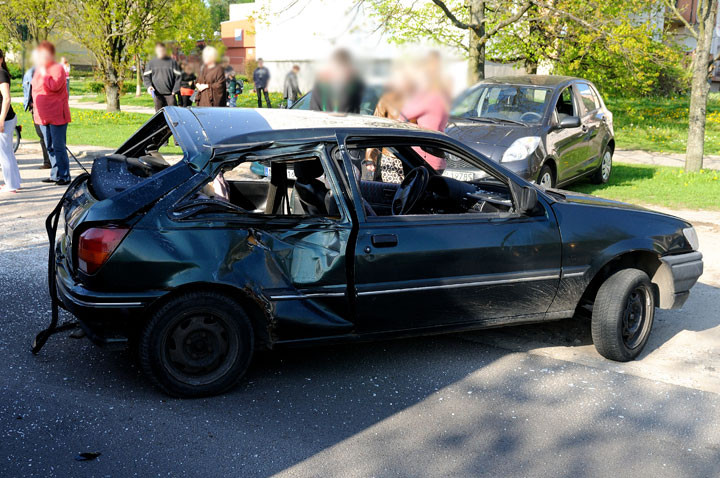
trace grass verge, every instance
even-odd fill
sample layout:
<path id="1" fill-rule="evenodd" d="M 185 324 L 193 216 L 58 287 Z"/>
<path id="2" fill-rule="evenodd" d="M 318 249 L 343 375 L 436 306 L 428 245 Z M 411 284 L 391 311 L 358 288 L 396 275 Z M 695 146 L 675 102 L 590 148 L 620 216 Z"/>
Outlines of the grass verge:
<path id="1" fill-rule="evenodd" d="M 664 207 L 710 210 L 720 210 L 720 171 L 714 170 L 705 170 L 695 173 L 685 173 L 682 168 L 615 163 L 609 183 L 604 185 L 596 185 L 583 182 L 575 184 L 566 189 L 630 203 L 666 206 Z"/>
<path id="2" fill-rule="evenodd" d="M 618 148 L 662 152 L 685 153 L 688 129 L 688 118 L 689 96 L 678 98 L 606 98 L 607 107 L 613 112 L 615 135 Z M 706 154 L 720 154 L 720 93 L 710 93 L 707 109 L 705 147 Z"/>

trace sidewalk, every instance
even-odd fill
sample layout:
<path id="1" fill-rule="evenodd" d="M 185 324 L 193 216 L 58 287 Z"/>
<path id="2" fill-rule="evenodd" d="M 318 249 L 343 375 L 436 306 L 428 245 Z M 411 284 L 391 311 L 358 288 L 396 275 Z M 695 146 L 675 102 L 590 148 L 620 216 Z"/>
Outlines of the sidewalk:
<path id="1" fill-rule="evenodd" d="M 106 111 L 106 103 L 89 102 L 81 101 L 81 100 L 86 97 L 78 95 L 71 95 L 69 98 L 69 105 L 71 108 Z M 121 104 L 121 112 L 139 113 L 150 114 L 154 114 L 154 108 L 150 107 L 125 105 Z M 22 96 L 18 97 L 16 96 L 12 98 L 12 102 L 22 104 L 23 100 Z"/>
<path id="2" fill-rule="evenodd" d="M 685 155 L 681 153 L 650 152 L 638 150 L 627 150 L 617 149 L 614 154 L 613 161 L 620 163 L 645 164 L 650 165 L 680 167 L 684 167 L 685 161 Z M 711 169 L 720 170 L 720 156 L 712 155 L 705 155 L 703 162 L 703 169 Z"/>

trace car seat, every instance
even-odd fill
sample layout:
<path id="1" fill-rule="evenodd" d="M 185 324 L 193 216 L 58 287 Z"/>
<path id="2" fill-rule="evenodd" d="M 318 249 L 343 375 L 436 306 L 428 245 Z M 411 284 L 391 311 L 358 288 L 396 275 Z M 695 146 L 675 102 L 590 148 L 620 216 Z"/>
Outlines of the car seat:
<path id="1" fill-rule="evenodd" d="M 294 189 L 299 200 L 306 213 L 312 215 L 327 215 L 327 209 L 325 200 L 329 190 L 323 182 L 318 179 L 324 174 L 323 166 L 319 159 L 314 159 L 298 162 L 293 164 L 293 168 L 296 178 Z"/>

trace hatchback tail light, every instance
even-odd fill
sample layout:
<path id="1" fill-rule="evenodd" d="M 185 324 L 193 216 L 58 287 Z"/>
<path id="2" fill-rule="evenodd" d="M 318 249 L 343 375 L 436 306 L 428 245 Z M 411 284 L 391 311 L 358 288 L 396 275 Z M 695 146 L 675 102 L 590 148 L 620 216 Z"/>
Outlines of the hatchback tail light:
<path id="1" fill-rule="evenodd" d="M 112 254 L 129 231 L 127 228 L 111 227 L 94 227 L 86 230 L 80 235 L 78 243 L 77 252 L 78 266 L 80 270 L 88 274 L 93 274 L 103 265 Z"/>

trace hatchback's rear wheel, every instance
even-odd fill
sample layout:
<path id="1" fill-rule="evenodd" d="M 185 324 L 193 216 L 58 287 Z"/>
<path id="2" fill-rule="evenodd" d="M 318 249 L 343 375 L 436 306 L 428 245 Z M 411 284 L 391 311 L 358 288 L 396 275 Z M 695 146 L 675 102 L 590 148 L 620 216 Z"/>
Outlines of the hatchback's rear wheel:
<path id="1" fill-rule="evenodd" d="M 639 355 L 647 342 L 653 324 L 655 304 L 652 285 L 646 273 L 637 269 L 624 269 L 612 275 L 603 283 L 598 291 L 593 307 L 591 332 L 597 352 L 608 359 L 623 362 L 632 360 Z"/>
<path id="2" fill-rule="evenodd" d="M 233 300 L 221 294 L 210 292 L 195 292 L 177 296 L 155 312 L 142 331 L 139 342 L 139 355 L 142 369 L 162 390 L 171 395 L 185 397 L 207 396 L 224 392 L 236 384 L 246 371 L 253 353 L 253 335 L 251 323 L 239 304 Z"/>
<path id="3" fill-rule="evenodd" d="M 604 152 L 601 161 L 600 165 L 593 175 L 591 179 L 593 183 L 598 184 L 606 184 L 609 180 L 612 170 L 612 152 L 608 147 Z"/>

